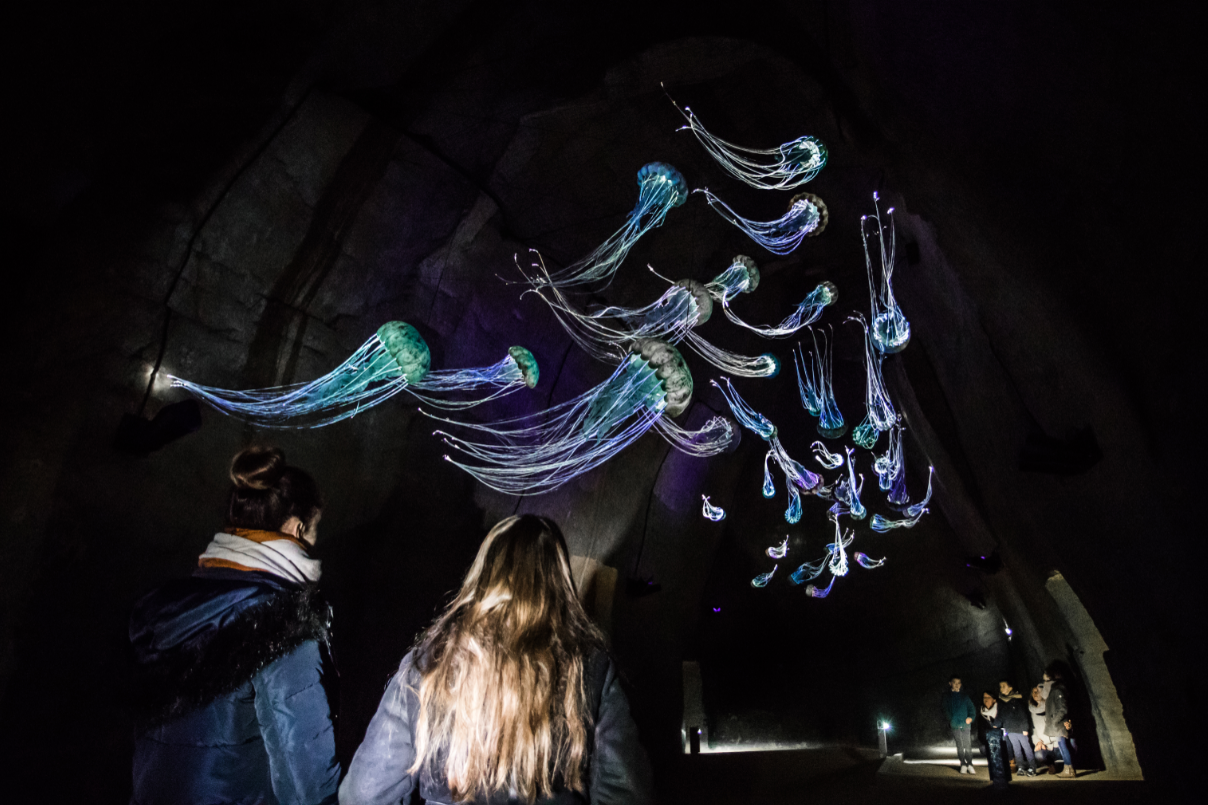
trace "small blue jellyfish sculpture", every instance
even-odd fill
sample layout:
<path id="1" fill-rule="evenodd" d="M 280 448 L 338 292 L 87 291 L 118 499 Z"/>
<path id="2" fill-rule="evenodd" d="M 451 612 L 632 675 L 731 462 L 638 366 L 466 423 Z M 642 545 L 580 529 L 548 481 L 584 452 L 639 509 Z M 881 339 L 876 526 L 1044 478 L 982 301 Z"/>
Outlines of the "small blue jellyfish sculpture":
<path id="1" fill-rule="evenodd" d="M 811 326 L 810 330 L 813 347 L 807 359 L 799 344 L 794 354 L 794 360 L 797 371 L 798 389 L 802 404 L 811 415 L 818 417 L 817 432 L 825 438 L 840 438 L 847 430 L 847 426 L 834 398 L 831 342 L 826 333 L 822 333 L 822 345 L 820 349 L 816 331 Z"/>
<path id="2" fill-rule="evenodd" d="M 678 351 L 664 341 L 650 340 L 634 343 L 632 352 L 602 384 L 576 398 L 535 415 L 482 424 L 457 422 L 423 412 L 429 416 L 481 435 L 478 442 L 437 431 L 452 448 L 466 457 L 460 460 L 445 458 L 491 489 L 507 494 L 540 494 L 556 488 L 609 459 L 652 428 L 680 450 L 694 456 L 716 455 L 726 449 L 733 439 L 733 425 L 723 417 L 714 417 L 699 431 L 686 431 L 669 420 L 688 407 L 693 389 L 692 376 Z"/>
<path id="3" fill-rule="evenodd" d="M 713 280 L 705 284 L 705 288 L 712 298 L 720 302 L 725 303 L 738 295 L 755 291 L 760 283 L 761 275 L 755 263 L 750 257 L 743 255 L 736 255 L 728 267 Z"/>
<path id="4" fill-rule="evenodd" d="M 790 582 L 795 585 L 799 585 L 808 581 L 812 581 L 822 574 L 827 567 L 829 554 L 820 560 L 810 563 L 804 563 L 790 574 Z"/>
<path id="5" fill-rule="evenodd" d="M 713 522 L 719 522 L 725 518 L 726 512 L 720 507 L 711 504 L 709 496 L 702 495 L 703 502 L 702 509 L 702 513 L 705 518 Z"/>
<path id="6" fill-rule="evenodd" d="M 830 583 L 824 588 L 820 588 L 812 584 L 806 586 L 805 590 L 805 594 L 814 598 L 824 598 L 828 596 L 834 584 L 836 577 L 832 575 Z"/>
<path id="7" fill-rule="evenodd" d="M 751 580 L 751 586 L 755 588 L 761 588 L 766 587 L 779 565 L 775 565 L 771 571 L 758 575 Z"/>
<path id="8" fill-rule="evenodd" d="M 831 518 L 835 525 L 835 541 L 827 545 L 828 555 L 828 568 L 834 578 L 847 575 L 849 568 L 846 549 L 854 539 L 854 531 L 844 532 L 839 524 L 838 517 Z"/>
<path id="9" fill-rule="evenodd" d="M 872 308 L 872 338 L 878 350 L 884 354 L 895 353 L 905 349 L 910 339 L 910 326 L 894 297 L 891 283 L 896 257 L 896 233 L 893 220 L 893 207 L 887 210 L 889 224 L 883 224 L 879 209 L 879 195 L 874 193 L 874 216 L 862 216 L 861 229 Z M 880 271 L 875 273 L 870 254 L 868 231 L 869 227 L 875 228 L 880 254 Z M 888 229 L 888 245 L 886 241 L 886 229 Z M 877 282 L 876 273 L 880 274 Z"/>
<path id="10" fill-rule="evenodd" d="M 723 201 L 706 188 L 692 191 L 703 193 L 711 207 L 725 219 L 748 235 L 751 239 L 773 254 L 786 255 L 794 251 L 806 236 L 816 236 L 824 230 L 828 219 L 827 207 L 821 199 L 811 193 L 800 193 L 791 199 L 789 208 L 785 215 L 778 219 L 766 222 L 755 221 L 741 217 Z"/>
<path id="11" fill-rule="evenodd" d="M 639 196 L 637 204 L 629 214 L 625 225 L 590 254 L 562 269 L 536 279 L 537 282 L 547 282 L 565 288 L 601 281 L 610 282 L 631 248 L 644 234 L 661 225 L 670 210 L 683 204 L 688 195 L 686 181 L 675 168 L 663 162 L 652 162 L 642 167 L 637 174 Z"/>
<path id="12" fill-rule="evenodd" d="M 854 558 L 859 566 L 866 569 L 873 569 L 881 567 L 885 564 L 886 558 L 876 560 L 872 559 L 862 552 L 855 552 Z"/>
<path id="13" fill-rule="evenodd" d="M 766 548 L 766 554 L 771 558 L 779 560 L 783 558 L 787 555 L 789 538 L 787 535 L 779 545 Z"/>
<path id="14" fill-rule="evenodd" d="M 326 375 L 310 382 L 249 391 L 237 391 L 204 386 L 173 376 L 171 385 L 184 389 L 221 412 L 265 428 L 312 428 L 333 424 L 373 407 L 403 390 L 435 406 L 454 409 L 471 407 L 527 387 L 535 387 L 539 372 L 537 362 L 526 348 L 512 347 L 505 358 L 492 366 L 474 369 L 430 371 L 430 351 L 415 327 L 395 320 L 384 325 L 344 362 Z M 442 395 L 475 393 L 470 399 L 447 399 Z"/>
<path id="15" fill-rule="evenodd" d="M 878 514 L 873 517 L 871 528 L 875 531 L 882 533 L 899 528 L 913 528 L 929 510 L 926 508 L 932 496 L 932 487 L 933 467 L 929 467 L 929 475 L 927 491 L 923 499 L 917 503 L 907 506 L 902 510 L 905 517 L 900 519 L 888 519 Z"/>
<path id="16" fill-rule="evenodd" d="M 671 101 L 688 122 L 678 130 L 690 130 L 714 159 L 731 175 L 749 185 L 760 189 L 781 190 L 793 189 L 811 181 L 826 164 L 828 153 L 822 142 L 811 136 L 803 136 L 772 149 L 751 149 L 717 138 L 707 131 L 694 113 L 687 107 L 680 107 Z"/>
<path id="17" fill-rule="evenodd" d="M 762 496 L 769 499 L 775 496 L 775 485 L 773 481 L 770 469 L 769 462 L 773 457 L 773 451 L 769 450 L 765 456 L 763 468 L 764 472 L 763 477 Z"/>
<path id="18" fill-rule="evenodd" d="M 739 424 L 754 432 L 769 443 L 769 451 L 765 461 L 764 495 L 769 498 L 769 489 L 774 495 L 774 489 L 768 469 L 768 457 L 775 462 L 785 474 L 789 503 L 785 516 L 787 523 L 797 523 L 801 517 L 800 491 L 810 492 L 820 484 L 821 478 L 807 469 L 800 463 L 790 457 L 779 440 L 776 428 L 767 418 L 752 409 L 735 390 L 728 378 L 722 377 L 723 386 L 715 381 L 710 381 L 722 394 Z"/>

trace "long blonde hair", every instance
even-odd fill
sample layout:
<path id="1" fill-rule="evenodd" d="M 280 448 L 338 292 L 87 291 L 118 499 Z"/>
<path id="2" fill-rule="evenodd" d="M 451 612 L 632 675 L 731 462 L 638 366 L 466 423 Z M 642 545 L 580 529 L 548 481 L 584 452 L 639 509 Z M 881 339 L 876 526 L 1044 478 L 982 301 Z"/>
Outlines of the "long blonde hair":
<path id="1" fill-rule="evenodd" d="M 435 779 L 445 779 L 455 800 L 486 799 L 499 791 L 529 802 L 551 796 L 559 782 L 569 789 L 584 792 L 590 718 L 584 673 L 592 651 L 603 646 L 602 635 L 589 619 L 575 593 L 565 541 L 556 524 L 547 518 L 524 514 L 503 520 L 488 533 L 455 599 L 421 637 L 413 654 L 420 678 L 415 736 L 416 759 L 409 772 L 415 773 L 426 767 Z"/>

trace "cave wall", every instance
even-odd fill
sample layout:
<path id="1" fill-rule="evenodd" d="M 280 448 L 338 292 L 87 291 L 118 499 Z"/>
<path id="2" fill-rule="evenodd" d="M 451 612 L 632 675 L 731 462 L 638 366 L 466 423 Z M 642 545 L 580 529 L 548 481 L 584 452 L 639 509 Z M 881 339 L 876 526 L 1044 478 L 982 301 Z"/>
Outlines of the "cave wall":
<path id="1" fill-rule="evenodd" d="M 943 740 L 930 711 L 945 676 L 959 672 L 983 688 L 1005 673 L 1031 679 L 1049 659 L 1079 660 L 1045 581 L 1059 569 L 1101 630 L 1110 670 L 1147 776 L 1169 769 L 1163 719 L 1195 659 L 1171 613 L 1194 610 L 1200 594 L 1177 547 L 1192 527 L 1186 504 L 1191 460 L 1175 427 L 1191 400 L 1179 346 L 1191 296 L 1181 291 L 1188 257 L 1167 190 L 1184 149 L 1176 26 L 1154 15 L 1134 33 L 1107 15 L 1065 16 L 1040 5 L 925 14 L 857 1 L 754 6 L 742 18 L 710 19 L 670 7 L 642 9 L 640 26 L 615 7 L 582 22 L 554 4 L 334 4 L 248 12 L 221 5 L 131 23 L 113 11 L 83 54 L 50 45 L 22 66 L 29 105 L 62 85 L 71 104 L 31 118 L 20 157 L 6 161 L 5 225 L 24 264 L 4 338 L 16 386 L 3 401 L 3 654 L 4 711 L 23 727 L 5 737 L 12 755 L 37 765 L 33 748 L 53 739 L 81 759 L 76 774 L 119 797 L 128 785 L 124 622 L 136 594 L 189 568 L 219 522 L 226 462 L 243 444 L 268 438 L 317 475 L 329 497 L 320 549 L 334 602 L 344 687 L 340 753 L 350 755 L 394 665 L 467 566 L 486 527 L 515 510 L 549 514 L 564 524 L 573 553 L 620 571 L 610 627 L 646 744 L 658 757 L 679 750 L 681 661 L 700 658 L 711 739 L 869 742 L 876 717 L 891 717 L 903 742 Z M 739 313 L 772 323 L 823 278 L 838 284 L 836 392 L 847 419 L 858 422 L 862 391 L 858 343 L 842 315 L 867 306 L 858 222 L 879 190 L 919 258 L 900 263 L 895 286 L 915 332 L 910 348 L 886 362 L 886 380 L 906 419 L 912 491 L 937 467 L 933 512 L 914 532 L 861 536 L 857 549 L 891 558 L 885 569 L 841 581 L 824 603 L 785 586 L 753 591 L 748 578 L 769 568 L 763 549 L 790 533 L 790 568 L 828 540 L 822 505 L 809 501 L 800 528 L 785 528 L 781 502 L 758 497 L 763 449 L 750 432 L 730 456 L 688 459 L 650 434 L 612 462 L 545 497 L 513 499 L 484 490 L 445 461 L 431 422 L 400 398 L 330 429 L 261 433 L 207 410 L 201 430 L 143 458 L 115 453 L 112 435 L 123 413 L 138 411 L 157 362 L 145 414 L 178 398 L 165 373 L 224 387 L 266 386 L 327 372 L 388 318 L 416 324 L 440 366 L 486 365 L 515 343 L 531 349 L 543 368 L 539 387 L 492 405 L 490 415 L 525 414 L 573 397 L 608 374 L 571 345 L 542 304 L 501 281 L 531 246 L 561 265 L 613 232 L 634 202 L 638 166 L 666 160 L 755 219 L 779 216 L 785 200 L 728 181 L 680 126 L 659 82 L 733 141 L 769 145 L 809 131 L 828 143 L 832 161 L 811 186 L 830 206 L 830 228 L 785 259 L 759 252 L 695 197 L 636 247 L 617 282 L 592 301 L 643 303 L 662 290 L 645 263 L 672 277 L 712 278 L 736 252 L 755 256 L 765 281 Z M 781 425 L 790 453 L 803 459 L 813 438 L 788 371 L 773 381 L 740 384 L 751 403 Z M 1058 443 L 1090 425 L 1103 457 L 1079 475 L 1020 472 L 1020 454 L 1037 435 Z M 716 372 L 689 354 L 698 391 L 682 424 L 697 426 L 725 404 L 706 383 Z M 715 318 L 701 333 L 748 355 L 768 346 Z M 1163 122 L 1164 148 L 1142 148 L 1142 120 Z M 1005 568 L 987 577 L 964 560 L 997 551 Z M 721 525 L 698 516 L 701 493 L 731 512 Z M 654 577 L 659 593 L 627 595 L 624 578 Z M 1157 562 L 1146 543 L 1160 533 L 1167 548 Z"/>

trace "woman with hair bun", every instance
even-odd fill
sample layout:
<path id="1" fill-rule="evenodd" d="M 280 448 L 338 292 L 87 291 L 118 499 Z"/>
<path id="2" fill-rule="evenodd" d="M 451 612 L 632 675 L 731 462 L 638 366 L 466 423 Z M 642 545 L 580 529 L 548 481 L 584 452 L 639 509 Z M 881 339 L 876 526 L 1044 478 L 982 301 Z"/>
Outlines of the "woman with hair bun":
<path id="1" fill-rule="evenodd" d="M 647 803 L 650 799 L 650 770 L 613 663 L 603 648 L 602 635 L 591 622 L 576 597 L 565 541 L 556 524 L 544 517 L 527 515 L 505 518 L 488 533 L 456 597 L 406 655 L 386 691 L 340 788 L 341 805 L 407 803 L 416 790 L 429 805 L 461 803 Z"/>
<path id="2" fill-rule="evenodd" d="M 336 677 L 329 650 L 330 608 L 317 592 L 321 563 L 308 554 L 316 539 L 323 501 L 315 480 L 302 469 L 288 465 L 280 448 L 253 447 L 240 452 L 232 462 L 225 525 L 201 555 L 192 577 L 173 581 L 143 596 L 135 605 L 129 632 L 137 664 L 137 731 L 134 756 L 132 802 L 139 805 L 207 803 L 335 803 L 340 770 L 335 754 L 333 719 L 326 688 Z"/>

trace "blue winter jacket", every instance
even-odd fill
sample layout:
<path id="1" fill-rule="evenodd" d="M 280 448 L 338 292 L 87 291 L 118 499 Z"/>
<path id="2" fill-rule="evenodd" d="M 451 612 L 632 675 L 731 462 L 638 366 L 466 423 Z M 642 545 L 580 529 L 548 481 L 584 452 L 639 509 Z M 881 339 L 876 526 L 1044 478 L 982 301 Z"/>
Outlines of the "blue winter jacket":
<path id="1" fill-rule="evenodd" d="M 135 740 L 132 802 L 138 805 L 244 803 L 336 803 L 340 769 L 335 754 L 333 719 L 327 692 L 336 675 L 326 647 L 330 610 L 312 587 L 300 588 L 269 573 L 200 568 L 192 578 L 177 580 L 139 599 L 131 619 L 130 636 L 138 666 L 137 692 L 140 727 Z"/>
<path id="2" fill-rule="evenodd" d="M 973 725 L 966 723 L 966 719 L 977 719 L 978 713 L 969 697 L 962 693 L 949 690 L 942 693 L 942 704 L 944 712 L 949 721 L 949 726 L 953 729 L 969 728 Z"/>

